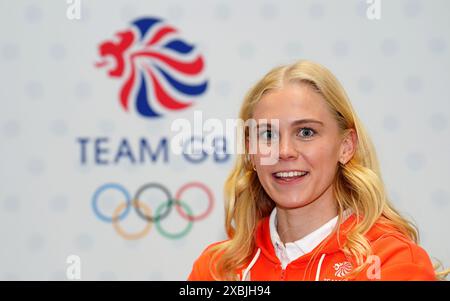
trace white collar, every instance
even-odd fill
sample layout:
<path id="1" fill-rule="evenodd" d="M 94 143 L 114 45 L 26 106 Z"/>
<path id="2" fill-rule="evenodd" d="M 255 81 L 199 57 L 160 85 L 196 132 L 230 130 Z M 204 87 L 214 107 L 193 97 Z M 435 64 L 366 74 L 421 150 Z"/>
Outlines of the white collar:
<path id="1" fill-rule="evenodd" d="M 333 218 L 323 225 L 309 234 L 297 241 L 284 244 L 281 240 L 277 231 L 277 211 L 275 206 L 272 212 L 269 219 L 270 236 L 277 256 L 282 264 L 283 269 L 291 262 L 304 255 L 310 252 L 324 240 L 327 236 L 331 234 L 336 225 L 339 216 Z M 344 216 L 348 216 L 348 212 L 344 212 Z"/>

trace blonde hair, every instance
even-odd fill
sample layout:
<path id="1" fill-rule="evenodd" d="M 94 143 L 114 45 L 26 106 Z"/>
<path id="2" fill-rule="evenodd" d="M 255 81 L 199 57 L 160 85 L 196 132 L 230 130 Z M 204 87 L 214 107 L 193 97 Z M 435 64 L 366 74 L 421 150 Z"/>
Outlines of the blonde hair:
<path id="1" fill-rule="evenodd" d="M 384 223 L 395 226 L 401 233 L 418 243 L 418 232 L 411 222 L 402 217 L 393 207 L 387 196 L 381 176 L 375 149 L 367 133 L 355 112 L 343 88 L 331 72 L 319 64 L 309 61 L 300 61 L 293 64 L 277 67 L 273 69 L 251 88 L 244 98 L 239 117 L 244 122 L 251 118 L 254 108 L 265 92 L 281 88 L 288 83 L 307 83 L 323 96 L 336 120 L 343 135 L 350 129 L 355 129 L 357 136 L 356 151 L 350 161 L 344 165 L 339 164 L 333 186 L 338 209 L 338 225 L 343 219 L 344 210 L 352 209 L 357 218 L 357 222 L 347 235 L 341 251 L 355 259 L 358 266 L 354 272 L 364 269 L 366 257 L 371 254 L 371 247 L 365 235 L 382 216 Z M 255 249 L 255 233 L 258 222 L 270 214 L 275 204 L 267 194 L 258 179 L 257 175 L 248 159 L 248 149 L 245 154 L 239 155 L 232 170 L 225 183 L 225 227 L 229 240 L 210 248 L 212 255 L 210 266 L 211 273 L 216 280 L 238 280 L 237 270 L 243 267 L 250 259 Z M 248 132 L 245 132 L 244 139 L 248 139 Z"/>

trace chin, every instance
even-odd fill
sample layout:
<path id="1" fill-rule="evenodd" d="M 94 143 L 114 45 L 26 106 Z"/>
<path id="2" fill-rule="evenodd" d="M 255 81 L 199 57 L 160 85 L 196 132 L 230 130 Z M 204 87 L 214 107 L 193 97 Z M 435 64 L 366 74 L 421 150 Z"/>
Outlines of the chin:
<path id="1" fill-rule="evenodd" d="M 278 202 L 279 201 L 275 201 L 276 205 L 281 208 L 286 209 L 294 209 L 303 207 L 311 203 L 306 200 L 301 200 L 295 199 L 289 200 L 283 199 L 285 200 Z M 282 197 L 278 198 L 279 199 Z M 275 198 L 274 200 L 276 200 Z"/>

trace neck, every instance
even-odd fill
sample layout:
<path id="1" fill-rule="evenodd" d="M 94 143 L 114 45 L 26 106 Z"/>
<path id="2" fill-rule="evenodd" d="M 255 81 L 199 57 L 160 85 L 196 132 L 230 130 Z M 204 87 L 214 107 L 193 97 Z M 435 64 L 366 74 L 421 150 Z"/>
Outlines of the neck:
<path id="1" fill-rule="evenodd" d="M 332 192 L 332 186 L 330 186 L 321 196 L 312 202 L 302 207 L 294 208 L 284 208 L 277 206 L 277 229 L 279 236 L 283 243 L 292 242 L 300 239 L 311 233 L 336 216 L 338 211 Z"/>

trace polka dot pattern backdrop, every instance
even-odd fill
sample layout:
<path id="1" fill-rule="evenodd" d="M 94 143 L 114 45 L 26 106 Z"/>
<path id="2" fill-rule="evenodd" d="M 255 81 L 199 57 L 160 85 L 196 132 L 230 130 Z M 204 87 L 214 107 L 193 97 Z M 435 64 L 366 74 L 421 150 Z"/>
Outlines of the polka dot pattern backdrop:
<path id="1" fill-rule="evenodd" d="M 369 20 L 366 14 L 368 4 L 365 0 L 193 1 L 81 0 L 81 19 L 68 19 L 66 1 L 0 0 L 0 103 L 0 280 L 66 280 L 67 258 L 70 254 L 80 256 L 82 280 L 181 280 L 186 278 L 195 259 L 207 244 L 226 238 L 223 228 L 223 184 L 232 166 L 233 156 L 222 162 L 211 156 L 199 163 L 193 163 L 182 156 L 169 153 L 166 161 L 161 154 L 156 162 L 135 162 L 125 159 L 116 164 L 114 159 L 121 142 L 126 140 L 138 155 L 137 146 L 143 137 L 154 149 L 171 136 L 170 123 L 177 118 L 191 119 L 195 110 L 201 111 L 204 118 L 235 118 L 246 90 L 274 65 L 309 58 L 330 68 L 342 83 L 376 145 L 385 183 L 392 201 L 401 212 L 414 220 L 420 229 L 421 243 L 431 256 L 450 267 L 450 155 L 450 97 L 448 91 L 450 80 L 450 2 L 445 0 L 382 0 L 381 20 Z M 109 77 L 105 69 L 94 67 L 99 59 L 98 46 L 121 30 L 129 28 L 132 21 L 144 17 L 160 18 L 176 28 L 203 56 L 208 88 L 189 108 L 151 119 L 123 110 L 119 102 L 120 80 Z M 93 195 L 104 183 L 115 183 L 125 189 L 132 199 L 142 185 L 155 182 L 164 185 L 174 196 L 185 183 L 194 182 L 204 183 L 214 196 L 214 206 L 206 218 L 190 223 L 179 216 L 177 207 L 158 225 L 153 224 L 145 236 L 132 240 L 122 237 L 120 231 L 134 234 L 146 231 L 147 222 L 131 207 L 126 218 L 117 220 L 115 226 L 100 219 L 93 210 Z M 110 217 L 126 197 L 118 190 L 110 190 L 98 199 L 99 210 Z M 182 202 L 198 214 L 207 209 L 207 195 L 198 188 L 182 195 Z M 148 189 L 141 196 L 153 216 L 164 209 L 164 194 L 156 189 Z M 103 147 L 106 164 L 96 161 L 95 142 Z M 163 236 L 161 228 L 169 234 L 186 230 L 187 235 L 175 239 Z M 79 138 L 87 138 L 85 152 Z"/>

